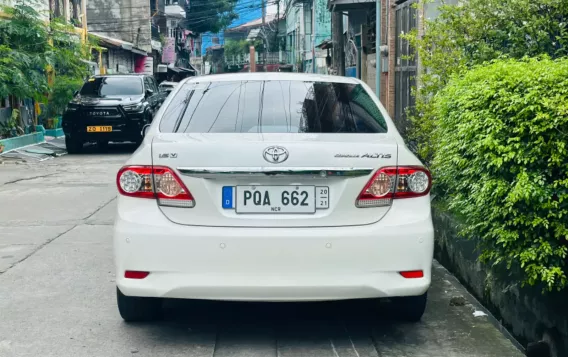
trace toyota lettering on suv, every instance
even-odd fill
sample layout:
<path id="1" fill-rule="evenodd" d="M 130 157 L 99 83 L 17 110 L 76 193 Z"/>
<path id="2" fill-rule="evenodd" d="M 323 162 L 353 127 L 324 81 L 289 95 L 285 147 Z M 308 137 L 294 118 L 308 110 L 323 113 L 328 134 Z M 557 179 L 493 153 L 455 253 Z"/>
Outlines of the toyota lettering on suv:
<path id="1" fill-rule="evenodd" d="M 155 113 L 163 102 L 168 93 L 159 90 L 153 77 L 145 75 L 102 75 L 91 77 L 75 95 L 73 100 L 69 103 L 63 117 L 63 129 L 65 133 L 65 141 L 68 153 L 79 153 L 82 149 L 85 142 L 96 142 L 100 148 L 105 148 L 109 141 L 119 142 L 124 141 L 141 142 L 143 125 L 151 123 Z"/>

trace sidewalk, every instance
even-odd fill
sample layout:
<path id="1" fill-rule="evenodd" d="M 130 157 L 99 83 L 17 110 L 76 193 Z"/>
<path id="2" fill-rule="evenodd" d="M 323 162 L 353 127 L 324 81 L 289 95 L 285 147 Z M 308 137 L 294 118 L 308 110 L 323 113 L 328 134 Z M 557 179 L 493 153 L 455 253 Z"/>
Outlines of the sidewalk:
<path id="1" fill-rule="evenodd" d="M 12 150 L 8 152 L 0 154 L 0 164 L 9 163 L 18 163 L 32 161 L 44 161 L 67 154 L 64 137 L 56 137 L 45 136 L 45 142 L 31 145 Z"/>

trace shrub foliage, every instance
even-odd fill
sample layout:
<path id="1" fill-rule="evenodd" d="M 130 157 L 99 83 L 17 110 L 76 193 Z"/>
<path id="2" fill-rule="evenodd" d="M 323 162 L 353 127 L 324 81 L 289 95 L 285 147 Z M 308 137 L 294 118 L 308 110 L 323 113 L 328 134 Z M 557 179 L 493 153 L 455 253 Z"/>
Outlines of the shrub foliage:
<path id="1" fill-rule="evenodd" d="M 418 77 L 420 85 L 417 90 L 416 109 L 410 117 L 413 126 L 409 130 L 410 136 L 418 145 L 418 153 L 426 162 L 431 159 L 438 139 L 435 135 L 436 119 L 430 100 L 436 93 L 444 87 L 453 74 L 460 73 L 473 66 L 504 57 L 521 59 L 526 56 L 534 57 L 546 54 L 552 58 L 568 56 L 568 11 L 568 0 L 440 0 L 458 4 L 457 6 L 444 4 L 439 7 L 439 15 L 434 19 L 425 19 L 424 34 L 413 31 L 404 35 L 416 52 L 423 68 L 428 68 Z M 433 0 L 421 0 L 420 6 Z"/>
<path id="2" fill-rule="evenodd" d="M 464 234 L 481 238 L 482 260 L 494 264 L 506 264 L 508 268 L 520 268 L 525 274 L 524 284 L 544 284 L 547 290 L 560 289 L 567 285 L 567 271 L 565 266 L 568 245 L 568 59 L 497 60 L 482 66 L 477 66 L 460 77 L 456 76 L 432 100 L 432 112 L 437 119 L 435 133 L 437 143 L 432 167 L 441 195 L 451 210 L 464 219 Z"/>

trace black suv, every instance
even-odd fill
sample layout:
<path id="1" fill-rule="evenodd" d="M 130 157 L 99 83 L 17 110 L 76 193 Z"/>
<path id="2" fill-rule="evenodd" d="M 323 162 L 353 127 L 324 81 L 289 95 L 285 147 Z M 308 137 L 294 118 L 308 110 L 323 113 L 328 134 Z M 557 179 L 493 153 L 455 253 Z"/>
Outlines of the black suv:
<path id="1" fill-rule="evenodd" d="M 105 148 L 109 141 L 130 141 L 138 143 L 142 140 L 142 132 L 144 125 L 151 123 L 154 115 L 169 93 L 160 90 L 153 76 L 138 74 L 132 75 L 99 75 L 91 77 L 84 84 L 80 91 L 76 92 L 74 98 L 69 104 L 63 116 L 62 126 L 65 134 L 65 141 L 68 153 L 77 153 L 81 151 L 85 142 L 96 142 L 100 148 Z"/>

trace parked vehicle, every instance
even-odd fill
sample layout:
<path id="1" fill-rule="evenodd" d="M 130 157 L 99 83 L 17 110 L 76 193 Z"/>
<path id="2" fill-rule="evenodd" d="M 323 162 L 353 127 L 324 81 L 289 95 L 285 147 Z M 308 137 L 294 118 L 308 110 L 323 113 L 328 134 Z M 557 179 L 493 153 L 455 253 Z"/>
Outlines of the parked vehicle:
<path id="1" fill-rule="evenodd" d="M 123 141 L 142 142 L 142 128 L 147 124 L 151 123 L 155 114 L 167 96 L 167 92 L 160 90 L 152 76 L 139 74 L 129 75 L 121 74 L 119 75 L 100 75 L 90 77 L 76 94 L 64 113 L 62 127 L 64 131 L 67 151 L 72 154 L 80 152 L 85 142 L 96 142 L 101 148 L 105 148 L 110 140 L 116 142 Z"/>
<path id="2" fill-rule="evenodd" d="M 179 83 L 180 82 L 176 82 L 164 81 L 165 82 L 161 82 L 159 85 L 160 90 L 163 91 L 167 92 L 169 94 Z"/>
<path id="3" fill-rule="evenodd" d="M 391 298 L 403 319 L 416 322 L 424 314 L 431 277 L 434 241 L 429 194 L 431 186 L 430 173 L 406 146 L 386 111 L 366 84 L 355 78 L 289 73 L 228 74 L 185 79 L 169 96 L 155 121 L 146 130 L 144 142 L 117 174 L 118 206 L 114 229 L 114 239 L 118 310 L 125 321 L 151 320 L 161 315 L 161 298 L 261 301 L 308 301 Z"/>

